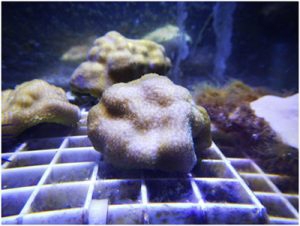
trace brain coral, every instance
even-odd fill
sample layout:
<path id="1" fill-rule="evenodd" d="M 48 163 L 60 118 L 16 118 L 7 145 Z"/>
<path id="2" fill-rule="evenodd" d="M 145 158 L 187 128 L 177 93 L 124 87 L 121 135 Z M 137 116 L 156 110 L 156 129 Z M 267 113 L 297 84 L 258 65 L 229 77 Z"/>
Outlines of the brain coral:
<path id="1" fill-rule="evenodd" d="M 174 84 L 166 77 L 155 74 L 147 74 L 138 79 L 128 83 L 121 83 L 113 85 L 104 92 L 102 98 L 98 104 L 91 109 L 88 115 L 88 134 L 94 146 L 98 151 L 102 152 L 106 160 L 116 166 L 125 168 L 156 169 L 167 171 L 189 172 L 194 166 L 197 159 L 193 142 L 193 138 L 198 137 L 198 146 L 202 149 L 210 146 L 211 142 L 210 129 L 210 120 L 204 108 L 195 105 L 188 90 L 180 86 Z"/>
<path id="2" fill-rule="evenodd" d="M 114 83 L 123 82 L 127 82 L 138 78 L 142 75 L 148 73 L 154 73 L 165 74 L 169 69 L 171 65 L 170 60 L 166 57 L 164 48 L 160 45 L 148 40 L 137 40 L 127 39 L 117 32 L 113 31 L 106 34 L 106 35 L 95 40 L 93 47 L 89 50 L 88 57 L 88 61 L 82 63 L 73 73 L 70 82 L 72 90 L 79 93 L 87 93 L 100 98 L 103 91 Z"/>
<path id="3" fill-rule="evenodd" d="M 57 123 L 70 126 L 75 126 L 80 117 L 80 112 L 78 107 L 69 103 L 63 90 L 63 89 L 53 86 L 42 80 L 33 80 L 19 85 L 13 90 L 6 90 L 2 92 L 2 132 L 4 135 L 13 137 L 16 136 L 26 129 L 40 123 Z"/>

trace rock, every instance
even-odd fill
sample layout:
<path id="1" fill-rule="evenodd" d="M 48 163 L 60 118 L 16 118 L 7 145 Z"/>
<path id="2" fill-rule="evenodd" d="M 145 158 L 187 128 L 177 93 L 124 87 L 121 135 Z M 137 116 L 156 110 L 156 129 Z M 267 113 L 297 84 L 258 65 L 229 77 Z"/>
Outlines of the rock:
<path id="1" fill-rule="evenodd" d="M 44 81 L 38 79 L 27 82 L 25 82 L 18 86 L 13 90 L 6 90 L 2 92 L 2 134 L 6 137 L 14 137 L 18 135 L 26 129 L 41 123 L 56 123 L 69 126 L 76 126 L 77 121 L 80 119 L 80 111 L 78 107 L 69 103 L 65 93 L 61 88 L 51 85 Z"/>
<path id="2" fill-rule="evenodd" d="M 127 39 L 117 32 L 113 31 L 106 34 L 106 35 L 95 40 L 93 47 L 89 50 L 88 57 L 88 61 L 82 63 L 74 72 L 70 82 L 72 91 L 85 94 L 90 94 L 96 97 L 100 97 L 103 91 L 114 83 L 131 81 L 138 78 L 146 73 L 154 73 L 165 74 L 169 69 L 171 65 L 170 60 L 165 55 L 164 48 L 160 45 L 148 40 L 137 40 Z"/>
<path id="3" fill-rule="evenodd" d="M 277 134 L 282 140 L 286 144 L 295 148 L 298 148 L 298 136 L 299 138 L 298 129 L 298 94 L 297 94 L 284 98 L 270 95 L 264 96 L 250 103 L 252 109 L 258 117 L 262 117 L 266 121 L 268 122 L 271 127 Z"/>
<path id="4" fill-rule="evenodd" d="M 187 172 L 191 171 L 196 163 L 198 153 L 195 153 L 193 138 L 199 137 L 197 145 L 197 152 L 210 146 L 211 145 L 210 124 L 210 120 L 205 109 L 199 106 L 195 105 L 188 90 L 180 86 L 176 85 L 166 77 L 155 74 L 147 74 L 138 79 L 128 83 L 122 83 L 116 84 L 105 90 L 99 103 L 91 109 L 88 115 L 88 135 L 95 149 L 103 153 L 104 159 L 114 165 L 123 168 L 148 169 L 156 169 L 167 171 Z"/>

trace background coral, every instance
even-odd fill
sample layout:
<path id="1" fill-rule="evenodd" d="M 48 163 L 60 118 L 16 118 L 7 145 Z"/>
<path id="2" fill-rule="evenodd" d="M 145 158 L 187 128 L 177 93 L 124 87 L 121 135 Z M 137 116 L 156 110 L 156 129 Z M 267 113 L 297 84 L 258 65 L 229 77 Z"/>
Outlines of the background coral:
<path id="1" fill-rule="evenodd" d="M 164 48 L 160 45 L 148 40 L 134 40 L 126 38 L 117 32 L 113 31 L 106 34 L 106 35 L 95 40 L 93 47 L 89 50 L 87 62 L 83 62 L 73 73 L 70 83 L 73 91 L 81 93 L 89 93 L 94 96 L 99 97 L 106 88 L 115 83 L 122 82 L 127 82 L 138 78 L 143 74 L 152 72 L 154 73 L 165 74 L 169 69 L 171 65 L 170 60 L 166 57 Z"/>
<path id="2" fill-rule="evenodd" d="M 71 126 L 75 126 L 80 116 L 80 112 L 78 107 L 69 103 L 63 90 L 63 89 L 53 86 L 42 80 L 34 80 L 20 84 L 13 90 L 7 90 L 2 92 L 2 134 L 6 137 L 14 137 L 18 135 L 26 129 L 41 123 L 56 123 Z"/>
<path id="3" fill-rule="evenodd" d="M 89 46 L 87 45 L 76 45 L 78 46 L 73 46 L 67 51 L 62 55 L 60 59 L 65 62 L 78 62 L 82 61 L 86 59 L 87 53 L 89 49 Z"/>
<path id="4" fill-rule="evenodd" d="M 205 110 L 201 107 L 195 105 L 188 90 L 180 86 L 175 85 L 166 77 L 155 74 L 147 74 L 137 80 L 127 83 L 121 83 L 113 85 L 104 92 L 99 104 L 93 107 L 90 111 L 88 117 L 88 134 L 95 148 L 103 153 L 105 159 L 115 165 L 124 168 L 136 168 L 157 169 L 168 171 L 188 172 L 192 169 L 196 162 L 196 155 L 193 140 L 193 138 L 199 137 L 197 146 L 203 149 L 209 147 L 211 143 L 210 128 L 210 120 Z"/>

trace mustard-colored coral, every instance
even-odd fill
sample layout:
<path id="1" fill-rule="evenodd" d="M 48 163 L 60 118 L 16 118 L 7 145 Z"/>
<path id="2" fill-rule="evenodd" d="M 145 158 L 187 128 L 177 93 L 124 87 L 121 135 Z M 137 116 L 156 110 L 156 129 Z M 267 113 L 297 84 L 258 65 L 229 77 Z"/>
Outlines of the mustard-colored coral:
<path id="1" fill-rule="evenodd" d="M 211 146 L 210 125 L 210 120 L 205 109 L 199 106 L 195 105 L 188 90 L 180 86 L 176 85 L 166 77 L 155 74 L 147 74 L 140 78 L 131 82 L 114 84 L 104 92 L 102 98 L 98 104 L 91 109 L 88 115 L 88 135 L 94 146 L 97 150 L 103 153 L 105 160 L 116 166 L 127 168 L 150 169 L 157 169 L 166 171 L 190 172 L 196 163 L 198 153 L 196 153 L 194 145 L 193 138 L 199 137 L 197 147 L 203 149 Z"/>
<path id="2" fill-rule="evenodd" d="M 80 117 L 80 112 L 78 107 L 69 103 L 63 90 L 63 89 L 53 86 L 42 80 L 32 80 L 32 81 L 21 83 L 23 84 L 16 86 L 15 90 L 6 90 L 2 92 L 2 134 L 13 138 L 25 130 L 40 123 L 56 123 L 71 126 L 75 126 Z"/>
<path id="3" fill-rule="evenodd" d="M 148 40 L 135 40 L 126 38 L 117 32 L 113 31 L 106 34 L 106 35 L 95 40 L 93 47 L 89 50 L 88 57 L 88 61 L 84 62 L 76 69 L 72 75 L 70 83 L 73 91 L 86 94 L 87 93 L 100 98 L 103 91 L 114 83 L 131 81 L 138 78 L 142 75 L 148 73 L 154 73 L 165 74 L 169 69 L 171 65 L 170 60 L 166 57 L 164 48 L 160 45 Z"/>

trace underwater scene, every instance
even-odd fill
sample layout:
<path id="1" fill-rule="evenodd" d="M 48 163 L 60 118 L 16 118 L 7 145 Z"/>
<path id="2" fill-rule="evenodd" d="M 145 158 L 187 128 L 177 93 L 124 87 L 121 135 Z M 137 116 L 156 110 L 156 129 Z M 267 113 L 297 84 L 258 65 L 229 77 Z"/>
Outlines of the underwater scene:
<path id="1" fill-rule="evenodd" d="M 1 145 L 2 149 L 1 224 L 299 224 L 299 109 L 298 87 L 299 83 L 299 2 L 69 2 L 6 2 L 1 3 L 2 13 L 1 110 Z"/>

